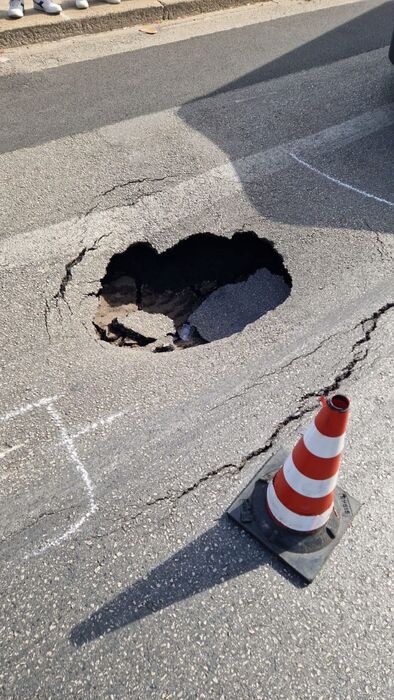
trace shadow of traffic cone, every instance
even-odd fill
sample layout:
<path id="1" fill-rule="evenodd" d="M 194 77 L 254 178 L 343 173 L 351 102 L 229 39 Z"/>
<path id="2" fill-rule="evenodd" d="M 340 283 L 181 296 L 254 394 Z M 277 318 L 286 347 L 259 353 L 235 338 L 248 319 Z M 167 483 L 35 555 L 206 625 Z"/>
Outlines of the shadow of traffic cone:
<path id="1" fill-rule="evenodd" d="M 236 522 L 252 534 L 310 582 L 314 578 L 343 534 L 361 505 L 336 485 L 343 450 L 350 405 L 349 399 L 341 394 L 329 399 L 321 398 L 322 407 L 290 454 L 282 450 L 269 460 L 229 508 L 228 513 Z"/>

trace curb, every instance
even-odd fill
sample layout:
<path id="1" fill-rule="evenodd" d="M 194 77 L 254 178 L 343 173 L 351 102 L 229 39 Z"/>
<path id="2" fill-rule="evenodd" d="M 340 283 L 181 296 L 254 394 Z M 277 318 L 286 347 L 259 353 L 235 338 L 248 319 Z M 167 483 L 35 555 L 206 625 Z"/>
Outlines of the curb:
<path id="1" fill-rule="evenodd" d="M 48 41 L 54 41 L 68 37 L 86 34 L 91 34 L 129 27 L 134 25 L 171 20 L 192 15 L 196 15 L 238 6 L 261 3 L 265 0 L 148 0 L 141 2 L 134 0 L 126 0 L 114 10 L 114 6 L 108 5 L 108 10 L 98 14 L 93 14 L 95 7 L 90 8 L 87 14 L 82 17 L 71 17 L 64 14 L 57 17 L 58 21 L 53 21 L 55 17 L 41 16 L 44 21 L 40 24 L 32 24 L 25 26 L 18 25 L 22 20 L 12 21 L 12 28 L 0 29 L 0 48 L 10 48 Z M 0 25 L 7 22 L 3 20 Z"/>

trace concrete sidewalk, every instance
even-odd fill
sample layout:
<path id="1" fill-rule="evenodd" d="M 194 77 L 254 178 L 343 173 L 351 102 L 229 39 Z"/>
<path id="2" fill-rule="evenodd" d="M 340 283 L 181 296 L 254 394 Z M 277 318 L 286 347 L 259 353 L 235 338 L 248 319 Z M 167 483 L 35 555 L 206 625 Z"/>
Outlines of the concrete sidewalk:
<path id="1" fill-rule="evenodd" d="M 34 10 L 32 0 L 27 0 L 25 4 L 25 17 L 18 20 L 12 20 L 7 17 L 8 0 L 0 0 L 0 48 L 6 48 L 46 41 L 52 41 L 66 37 L 88 33 L 96 33 L 146 23 L 155 23 L 166 20 L 242 5 L 261 2 L 261 0 L 124 0 L 118 5 L 113 5 L 102 2 L 92 2 L 87 10 L 76 10 L 74 0 L 60 0 L 64 11 L 58 16 L 50 16 Z"/>

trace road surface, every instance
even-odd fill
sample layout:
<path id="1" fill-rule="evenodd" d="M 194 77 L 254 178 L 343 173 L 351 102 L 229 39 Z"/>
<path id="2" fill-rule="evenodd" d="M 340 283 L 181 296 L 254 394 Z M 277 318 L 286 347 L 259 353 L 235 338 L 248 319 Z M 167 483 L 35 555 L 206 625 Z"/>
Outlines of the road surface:
<path id="1" fill-rule="evenodd" d="M 3 698 L 89 698 L 331 700 L 389 699 L 392 664 L 392 535 L 390 531 L 391 456 L 393 451 L 394 181 L 392 169 L 394 74 L 386 56 L 393 23 L 392 4 L 368 0 L 361 2 L 278 2 L 160 25 L 154 36 L 131 29 L 5 52 L 0 68 L 1 279 L 0 520 L 1 544 L 0 689 Z M 230 238 L 237 231 L 252 231 L 271 242 L 292 281 L 287 300 L 236 334 L 183 351 L 156 354 L 103 342 L 93 327 L 101 282 L 112 256 L 142 241 L 163 252 L 192 235 L 206 232 Z M 316 581 L 308 586 L 226 518 L 226 508 L 271 453 L 294 442 L 317 410 L 320 395 L 339 390 L 352 398 L 352 411 L 340 483 L 364 505 Z"/>

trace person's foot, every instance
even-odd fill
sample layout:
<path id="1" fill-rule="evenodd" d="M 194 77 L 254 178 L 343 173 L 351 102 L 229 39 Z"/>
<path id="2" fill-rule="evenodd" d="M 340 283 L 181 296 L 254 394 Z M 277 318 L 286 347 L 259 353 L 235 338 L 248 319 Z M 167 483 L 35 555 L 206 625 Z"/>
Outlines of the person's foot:
<path id="1" fill-rule="evenodd" d="M 121 0 L 105 0 L 103 1 L 109 4 L 120 4 Z"/>
<path id="2" fill-rule="evenodd" d="M 8 13 L 8 17 L 15 19 L 20 18 L 22 18 L 24 14 L 24 4 L 23 0 L 10 0 L 9 5 Z"/>
<path id="3" fill-rule="evenodd" d="M 57 4 L 51 0 L 33 0 L 33 5 L 36 10 L 45 12 L 45 13 L 53 15 L 59 14 L 63 11 L 61 5 Z"/>
<path id="4" fill-rule="evenodd" d="M 75 5 L 77 9 L 88 9 L 89 7 L 89 5 L 88 0 L 75 0 Z"/>

